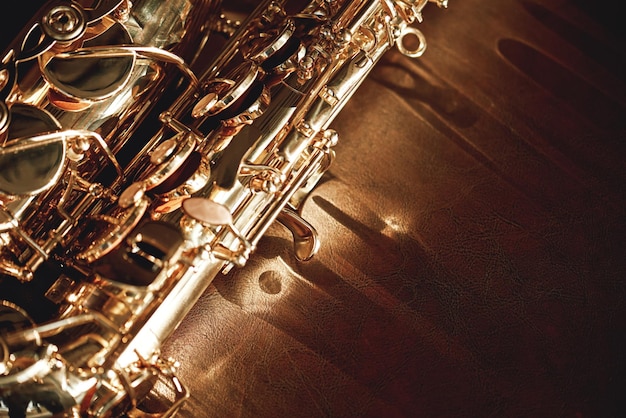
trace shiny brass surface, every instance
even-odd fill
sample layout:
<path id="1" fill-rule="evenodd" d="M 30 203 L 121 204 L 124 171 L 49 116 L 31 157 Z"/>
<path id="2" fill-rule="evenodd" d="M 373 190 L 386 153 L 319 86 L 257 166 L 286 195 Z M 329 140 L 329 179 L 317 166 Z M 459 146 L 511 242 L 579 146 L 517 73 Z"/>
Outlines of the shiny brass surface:
<path id="1" fill-rule="evenodd" d="M 412 59 L 424 54 L 425 36 L 412 25 L 421 22 L 428 0 L 263 1 L 253 5 L 206 0 L 106 0 L 95 2 L 52 0 L 41 5 L 7 49 L 0 64 L 0 168 L 0 291 L 4 322 L 0 331 L 0 416 L 170 417 L 180 413 L 191 393 L 177 376 L 178 362 L 162 354 L 163 346 L 216 278 L 246 265 L 276 221 L 286 226 L 294 239 L 294 255 L 299 262 L 309 261 L 320 249 L 319 233 L 300 214 L 310 195 L 333 162 L 339 135 L 330 126 L 386 52 L 395 47 Z M 418 46 L 409 47 L 408 37 L 416 37 Z"/>
<path id="2" fill-rule="evenodd" d="M 626 118 L 626 54 L 620 9 L 611 3 L 592 3 L 581 0 L 537 0 L 501 1 L 457 0 L 445 13 L 426 7 L 420 27 L 430 45 L 417 61 L 393 49 L 385 54 L 331 124 L 341 138 L 332 148 L 334 160 L 304 200 L 298 213 L 314 224 L 321 243 L 313 259 L 302 263 L 293 251 L 292 235 L 308 237 L 307 227 L 286 228 L 273 222 L 261 234 L 246 264 L 223 275 L 217 266 L 207 273 L 216 277 L 199 296 L 192 275 L 182 275 L 180 293 L 166 302 L 169 312 L 156 312 L 151 328 L 168 336 L 150 372 L 162 370 L 161 377 L 176 369 L 177 378 L 163 382 L 163 389 L 176 404 L 188 396 L 177 417 L 618 417 L 624 413 L 623 390 L 626 385 L 626 258 L 624 254 L 626 230 Z M 97 281 L 95 288 L 84 288 L 80 298 L 93 306 L 116 301 L 115 325 L 105 318 L 76 315 L 74 320 L 96 324 L 99 336 L 114 336 L 138 299 L 126 287 L 107 288 Z M 28 328 L 29 320 L 22 309 L 0 303 L 1 320 L 11 315 L 12 328 Z M 197 220 L 185 218 L 184 228 L 200 242 L 209 242 Z M 220 253 L 226 258 L 241 242 L 230 234 Z M 108 343 L 92 334 L 83 345 L 99 350 Z M 137 338 L 149 346 L 160 345 L 151 332 L 140 332 Z M 0 344 L 0 375 L 7 364 L 7 348 Z M 230 33 L 240 25 L 226 19 L 217 24 Z M 217 191 L 212 198 L 228 205 L 233 201 Z M 63 293 L 69 277 L 50 287 Z M 363 31 L 358 41 L 365 46 L 373 37 Z M 333 101 L 332 89 L 322 92 L 327 104 Z M 273 167 L 255 172 L 271 178 Z M 54 352 L 41 351 L 42 359 L 54 359 Z M 297 140 L 285 155 L 298 154 Z M 44 330 L 29 334 L 32 339 L 46 334 Z M 143 191 L 129 201 L 142 202 Z M 176 302 L 199 299 L 193 306 Z M 140 382 L 139 370 L 128 374 Z M 302 136 L 312 127 L 301 125 Z M 177 383 L 185 382 L 188 394 Z M 178 325 L 172 318 L 186 318 Z"/>

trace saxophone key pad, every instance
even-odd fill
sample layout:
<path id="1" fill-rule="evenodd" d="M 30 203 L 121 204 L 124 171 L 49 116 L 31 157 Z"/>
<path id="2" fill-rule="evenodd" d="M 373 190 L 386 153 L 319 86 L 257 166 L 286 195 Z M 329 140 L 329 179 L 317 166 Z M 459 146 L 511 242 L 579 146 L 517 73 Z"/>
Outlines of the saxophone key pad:
<path id="1" fill-rule="evenodd" d="M 190 198 L 183 201 L 182 208 L 186 215 L 204 224 L 212 226 L 219 226 L 230 225 L 232 222 L 232 216 L 227 207 L 208 198 Z"/>
<path id="2" fill-rule="evenodd" d="M 127 45 L 132 43 L 132 38 L 126 29 L 119 23 L 114 23 L 101 34 L 84 42 L 82 48 L 72 51 L 56 53 L 52 50 L 40 56 L 40 65 L 43 78 L 47 81 L 51 88 L 49 95 L 51 102 L 61 109 L 72 111 L 81 110 L 93 103 L 110 98 L 119 92 L 128 84 L 137 61 L 137 54 L 131 50 L 115 49 L 114 45 Z"/>

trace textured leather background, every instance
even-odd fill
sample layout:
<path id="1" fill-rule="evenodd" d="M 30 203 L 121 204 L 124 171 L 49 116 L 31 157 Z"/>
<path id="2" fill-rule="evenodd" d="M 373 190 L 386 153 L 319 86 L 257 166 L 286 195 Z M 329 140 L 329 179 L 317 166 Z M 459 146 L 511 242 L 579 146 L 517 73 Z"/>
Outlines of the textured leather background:
<path id="1" fill-rule="evenodd" d="M 289 236 L 281 226 L 272 227 L 245 268 L 216 279 L 163 350 L 181 362 L 180 377 L 190 388 L 191 398 L 180 415 L 192 417 L 616 417 L 626 413 L 626 292 L 625 215 L 626 99 L 624 38 L 613 33 L 616 7 L 573 0 L 452 0 L 446 12 L 430 6 L 420 27 L 430 44 L 424 57 L 412 61 L 391 50 L 332 126 L 341 134 L 336 161 L 304 207 L 304 216 L 316 226 L 323 240 L 319 255 L 310 262 L 300 263 L 292 256 Z"/>
<path id="2" fill-rule="evenodd" d="M 626 103 L 624 39 L 611 32 L 610 8 L 564 0 L 518 1 L 451 0 L 449 10 L 427 9 L 422 29 L 430 45 L 422 59 L 410 60 L 393 51 L 388 53 L 333 125 L 340 135 L 336 161 L 306 204 L 303 213 L 319 229 L 323 242 L 319 256 L 307 263 L 295 262 L 287 234 L 279 225 L 272 229 L 246 267 L 216 280 L 166 347 L 166 352 L 182 361 L 181 376 L 193 393 L 183 417 L 618 417 L 626 413 L 626 313 L 625 212 Z"/>

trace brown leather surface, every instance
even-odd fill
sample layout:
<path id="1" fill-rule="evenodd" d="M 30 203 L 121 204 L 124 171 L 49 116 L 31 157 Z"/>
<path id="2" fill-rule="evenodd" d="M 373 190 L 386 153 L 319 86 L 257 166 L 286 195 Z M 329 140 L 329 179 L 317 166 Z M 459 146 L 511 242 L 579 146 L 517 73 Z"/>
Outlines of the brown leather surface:
<path id="1" fill-rule="evenodd" d="M 571 0 L 506 1 L 456 0 L 444 11 L 430 7 L 421 26 L 430 46 L 420 60 L 410 60 L 393 51 L 388 53 L 333 125 L 340 135 L 335 163 L 305 205 L 304 216 L 316 226 L 323 240 L 319 255 L 305 264 L 294 259 L 288 234 L 280 225 L 271 229 L 246 267 L 216 280 L 165 347 L 165 352 L 181 361 L 180 375 L 192 394 L 182 417 L 610 417 L 626 411 L 622 398 L 626 387 L 625 232 L 625 49 L 602 22 Z"/>
<path id="2" fill-rule="evenodd" d="M 180 415 L 184 417 L 618 417 L 626 411 L 623 399 L 626 382 L 626 256 L 625 252 L 626 152 L 626 48 L 609 23 L 618 22 L 617 8 L 574 0 L 451 0 L 447 11 L 430 6 L 420 27 L 430 45 L 422 59 L 413 60 L 389 51 L 332 126 L 341 134 L 335 162 L 304 206 L 303 215 L 316 226 L 323 241 L 320 253 L 306 264 L 292 256 L 289 234 L 279 225 L 273 226 L 245 267 L 217 278 L 166 345 L 163 352 L 181 362 L 179 376 L 192 392 Z"/>

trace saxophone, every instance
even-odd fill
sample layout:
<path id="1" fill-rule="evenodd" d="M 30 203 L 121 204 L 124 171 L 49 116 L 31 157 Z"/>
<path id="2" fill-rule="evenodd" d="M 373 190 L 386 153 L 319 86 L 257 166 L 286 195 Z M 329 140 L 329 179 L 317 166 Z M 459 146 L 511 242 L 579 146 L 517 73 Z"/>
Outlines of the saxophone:
<path id="1" fill-rule="evenodd" d="M 320 247 L 314 228 L 298 214 L 304 200 L 332 162 L 338 135 L 329 125 L 383 54 L 394 45 L 407 56 L 420 57 L 426 46 L 423 34 L 411 25 L 422 20 L 421 10 L 430 2 L 445 8 L 447 0 L 266 0 L 252 7 L 224 5 L 218 0 L 55 0 L 47 2 L 1 57 L 0 68 L 0 416 L 98 416 L 158 417 L 174 415 L 189 394 L 176 375 L 176 361 L 160 357 L 160 348 L 216 276 L 245 264 L 269 226 L 277 220 L 293 234 L 295 257 L 306 262 Z"/>

